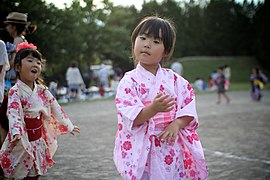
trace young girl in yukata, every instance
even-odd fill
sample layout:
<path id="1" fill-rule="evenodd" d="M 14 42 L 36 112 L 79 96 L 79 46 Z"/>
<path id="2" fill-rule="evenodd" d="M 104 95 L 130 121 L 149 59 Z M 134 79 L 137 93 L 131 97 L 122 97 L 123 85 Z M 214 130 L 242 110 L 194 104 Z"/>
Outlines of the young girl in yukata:
<path id="1" fill-rule="evenodd" d="M 47 87 L 42 83 L 41 74 L 42 66 L 45 64 L 41 54 L 37 50 L 36 46 L 25 42 L 18 45 L 14 62 L 14 66 L 18 77 L 17 82 L 10 90 L 8 96 L 7 116 L 9 120 L 9 131 L 7 136 L 1 149 L 0 157 L 1 165 L 6 178 L 23 179 L 38 179 L 39 176 L 44 174 L 48 168 L 53 166 L 54 162 L 52 158 L 56 151 L 57 147 L 57 141 L 56 136 L 59 134 L 64 134 L 69 133 L 74 134 L 80 132 L 79 128 L 73 125 L 54 97 L 51 94 Z"/>
<path id="2" fill-rule="evenodd" d="M 173 52 L 176 38 L 175 29 L 169 20 L 158 18 L 160 17 L 145 17 L 133 31 L 131 39 L 132 41 L 132 52 L 136 67 L 135 69 L 126 73 L 119 83 L 115 100 L 118 113 L 118 130 L 116 136 L 114 152 L 114 161 L 118 171 L 124 179 L 141 180 L 151 180 L 204 179 L 208 176 L 208 172 L 201 144 L 196 131 L 198 127 L 198 119 L 195 106 L 195 97 L 194 92 L 189 82 L 171 70 L 160 67 L 164 62 L 170 58 Z"/>

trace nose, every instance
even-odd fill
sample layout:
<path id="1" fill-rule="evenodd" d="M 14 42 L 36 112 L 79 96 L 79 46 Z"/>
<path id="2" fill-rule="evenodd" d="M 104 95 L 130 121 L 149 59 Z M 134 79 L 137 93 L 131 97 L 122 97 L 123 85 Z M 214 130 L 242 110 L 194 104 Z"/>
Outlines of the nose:
<path id="1" fill-rule="evenodd" d="M 146 48 L 150 48 L 151 46 L 150 45 L 150 41 L 149 40 L 145 40 L 144 47 Z"/>

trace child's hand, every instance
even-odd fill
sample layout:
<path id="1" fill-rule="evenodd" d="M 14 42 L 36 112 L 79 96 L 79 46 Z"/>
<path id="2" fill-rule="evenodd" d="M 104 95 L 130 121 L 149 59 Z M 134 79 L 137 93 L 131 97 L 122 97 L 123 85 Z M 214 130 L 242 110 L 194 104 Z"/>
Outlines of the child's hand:
<path id="1" fill-rule="evenodd" d="M 176 103 L 174 98 L 169 95 L 163 95 L 162 93 L 158 93 L 156 97 L 154 99 L 152 104 L 152 108 L 157 112 L 167 112 L 171 111 L 174 107 L 175 103 Z"/>
<path id="2" fill-rule="evenodd" d="M 75 135 L 76 133 L 80 133 L 80 131 L 79 127 L 75 126 L 74 127 L 71 133 L 73 135 Z"/>
<path id="3" fill-rule="evenodd" d="M 180 129 L 180 128 L 176 121 L 174 121 L 170 123 L 158 136 L 158 138 L 159 138 L 161 142 L 165 142 L 166 140 L 167 144 L 174 144 L 175 142 L 176 137 Z"/>
<path id="4" fill-rule="evenodd" d="M 16 136 L 15 134 L 11 140 L 11 142 L 13 145 L 17 145 L 17 144 L 21 138 L 22 137 L 18 134 L 16 134 Z"/>

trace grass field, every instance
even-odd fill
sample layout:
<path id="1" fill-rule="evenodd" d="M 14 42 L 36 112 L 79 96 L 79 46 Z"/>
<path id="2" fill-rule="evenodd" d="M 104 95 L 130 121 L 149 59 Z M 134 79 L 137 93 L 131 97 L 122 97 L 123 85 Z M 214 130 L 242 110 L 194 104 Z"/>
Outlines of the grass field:
<path id="1" fill-rule="evenodd" d="M 183 58 L 179 59 L 179 62 L 181 62 L 183 66 L 184 70 L 184 77 L 191 82 L 194 82 L 197 77 L 199 77 L 203 78 L 207 81 L 211 73 L 215 70 L 220 66 L 222 66 L 226 64 L 231 67 L 231 83 L 240 83 L 249 82 L 250 75 L 253 67 L 257 65 L 258 65 L 258 63 L 255 58 L 249 57 L 185 57 L 187 58 Z"/>
<path id="2" fill-rule="evenodd" d="M 230 90 L 248 90 L 250 87 L 249 80 L 252 70 L 253 66 L 259 65 L 257 60 L 255 58 L 251 57 L 213 57 L 203 56 L 200 56 L 196 57 L 189 57 L 179 58 L 178 61 L 182 63 L 184 71 L 183 77 L 187 79 L 190 83 L 193 83 L 197 77 L 202 78 L 207 82 L 210 75 L 210 74 L 220 66 L 227 65 L 231 67 L 231 77 L 230 81 L 231 85 L 230 86 Z M 270 76 L 264 68 L 263 71 L 268 77 L 269 78 Z M 266 87 L 266 89 L 270 89 L 270 83 L 268 83 Z M 170 67 L 170 64 L 168 62 L 167 67 Z"/>

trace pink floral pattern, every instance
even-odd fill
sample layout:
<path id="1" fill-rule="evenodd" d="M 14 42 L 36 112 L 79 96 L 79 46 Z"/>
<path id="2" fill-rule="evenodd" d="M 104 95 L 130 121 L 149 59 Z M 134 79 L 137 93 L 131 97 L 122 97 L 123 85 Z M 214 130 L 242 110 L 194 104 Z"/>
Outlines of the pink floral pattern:
<path id="1" fill-rule="evenodd" d="M 11 128 L 2 146 L 0 154 L 1 165 L 6 177 L 11 178 L 15 177 L 20 178 L 26 177 L 26 176 L 35 163 L 38 174 L 41 175 L 46 172 L 48 167 L 52 167 L 54 162 L 53 162 L 52 158 L 57 148 L 56 138 L 57 134 L 65 134 L 72 131 L 74 127 L 73 125 L 49 91 L 40 86 L 36 85 L 33 91 L 25 84 L 20 80 L 10 89 L 8 97 L 8 105 L 7 112 L 10 125 Z M 35 141 L 29 142 L 25 123 L 22 123 L 24 117 L 33 118 L 42 115 L 43 125 L 42 138 Z M 15 146 L 10 142 L 13 135 L 20 134 L 22 143 L 19 143 Z"/>
<path id="2" fill-rule="evenodd" d="M 118 88 L 115 100 L 118 114 L 118 130 L 116 134 L 114 153 L 114 162 L 118 170 L 124 179 L 141 179 L 144 171 L 148 172 L 151 179 L 158 179 L 165 176 L 169 179 L 193 179 L 191 180 L 205 179 L 208 175 L 207 167 L 205 161 L 202 147 L 196 131 L 198 125 L 198 121 L 195 103 L 195 95 L 191 85 L 185 79 L 168 69 L 159 68 L 156 75 L 151 76 L 140 64 L 134 70 L 127 72 L 120 82 Z M 167 113 L 158 113 L 143 124 L 133 128 L 133 122 L 144 106 L 150 104 L 159 92 L 170 95 L 175 98 L 177 104 L 171 112 Z M 194 120 L 185 128 L 180 130 L 174 144 L 168 144 L 159 140 L 157 136 L 168 124 L 177 118 L 186 115 L 193 116 Z M 163 166 L 164 171 L 157 170 L 159 166 Z"/>

